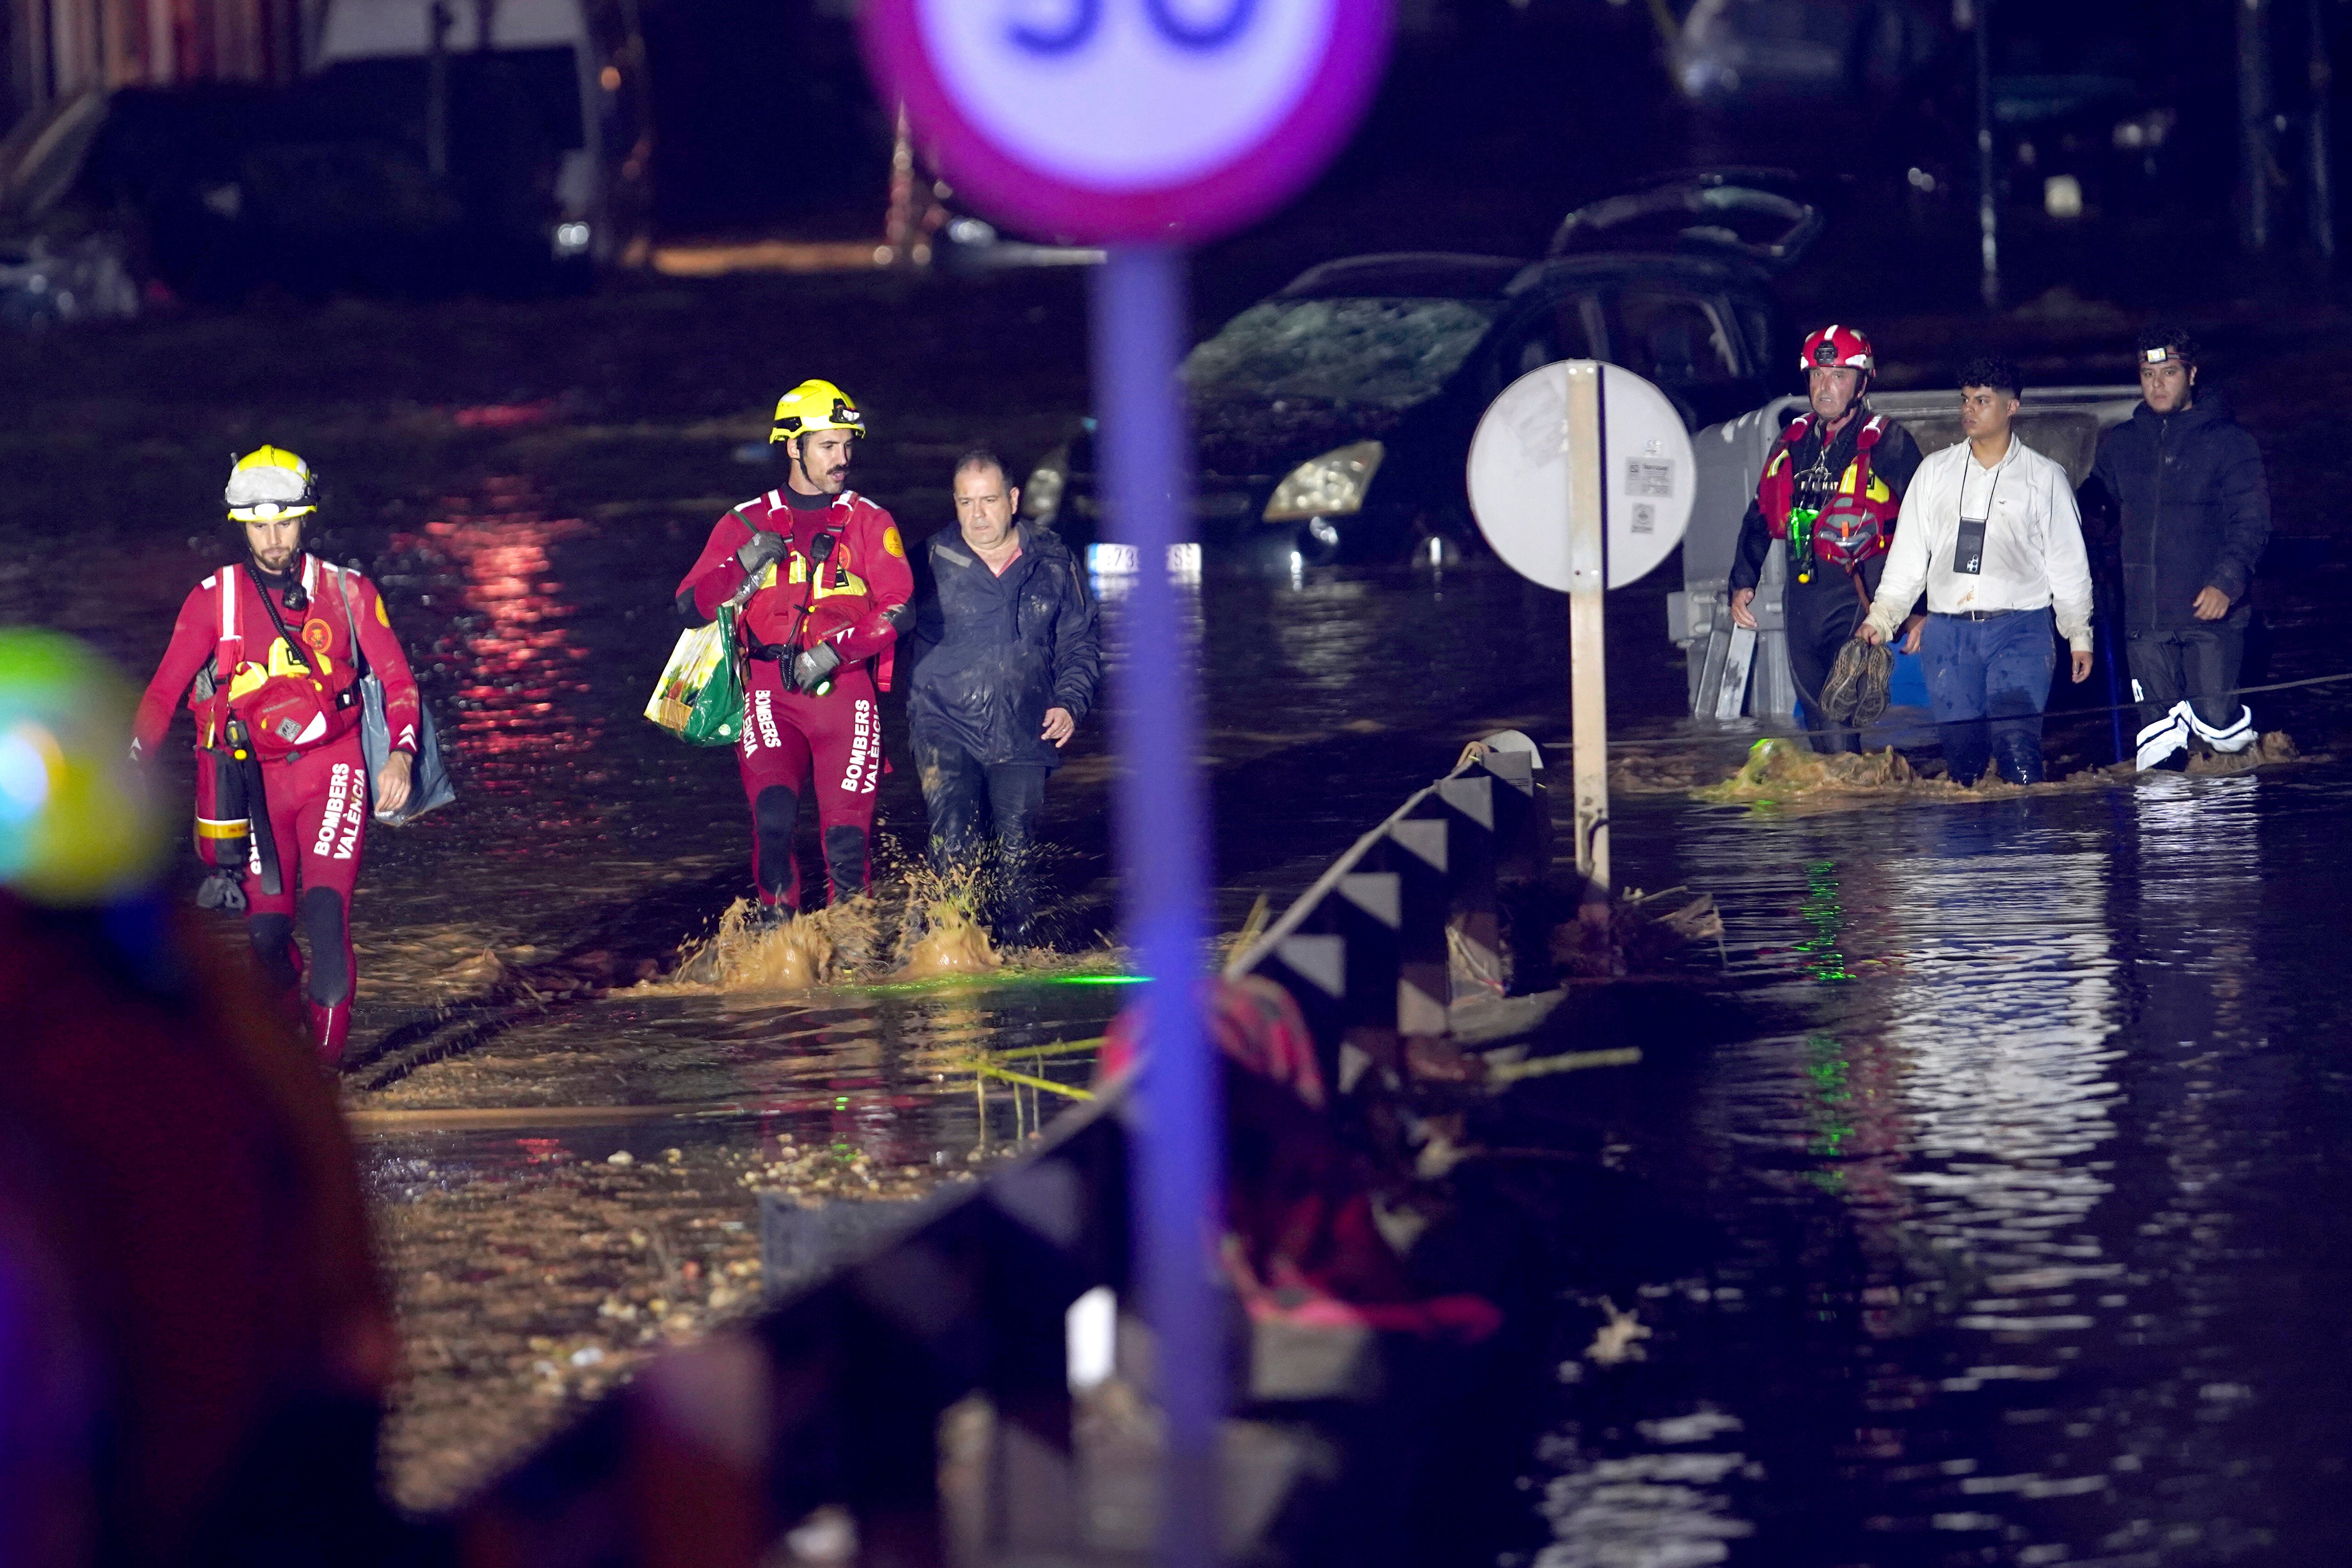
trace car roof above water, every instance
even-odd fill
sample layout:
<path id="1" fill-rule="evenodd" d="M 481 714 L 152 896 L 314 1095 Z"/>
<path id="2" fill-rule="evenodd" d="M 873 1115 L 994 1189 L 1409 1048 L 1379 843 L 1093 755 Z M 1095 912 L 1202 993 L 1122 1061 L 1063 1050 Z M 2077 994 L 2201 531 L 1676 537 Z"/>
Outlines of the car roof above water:
<path id="1" fill-rule="evenodd" d="M 1529 264 L 1516 258 L 1451 253 L 1391 253 L 1345 258 L 1316 266 L 1291 281 L 1274 297 L 1280 300 L 1398 299 L 1502 300 L 1512 282 Z"/>

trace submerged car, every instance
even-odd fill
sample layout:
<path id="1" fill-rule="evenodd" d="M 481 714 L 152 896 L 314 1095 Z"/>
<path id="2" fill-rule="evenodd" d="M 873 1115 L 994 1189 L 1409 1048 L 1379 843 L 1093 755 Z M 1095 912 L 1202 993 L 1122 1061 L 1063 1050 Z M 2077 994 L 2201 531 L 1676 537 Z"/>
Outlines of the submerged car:
<path id="1" fill-rule="evenodd" d="M 1362 257 L 1320 265 L 1234 318 L 1191 353 L 1182 365 L 1196 443 L 1195 536 L 1207 549 L 1313 563 L 1398 555 L 1431 539 L 1475 540 L 1464 467 L 1478 418 L 1502 389 L 1527 372 L 1563 359 L 1595 358 L 1623 365 L 1660 386 L 1694 430 L 1758 405 L 1777 392 L 1786 338 L 1767 285 L 1769 258 L 1720 222 L 1726 199 L 1693 195 L 1686 183 L 1572 216 L 1546 260 L 1421 253 Z M 1098 520 L 1092 422 L 1032 472 L 1023 496 L 1026 515 L 1081 542 L 1093 540 Z M 1675 232 L 1697 237 L 1627 253 L 1611 247 L 1631 216 L 1655 223 L 1665 210 L 1686 214 Z M 1762 197 L 1777 245 L 1819 223 L 1801 203 Z"/>

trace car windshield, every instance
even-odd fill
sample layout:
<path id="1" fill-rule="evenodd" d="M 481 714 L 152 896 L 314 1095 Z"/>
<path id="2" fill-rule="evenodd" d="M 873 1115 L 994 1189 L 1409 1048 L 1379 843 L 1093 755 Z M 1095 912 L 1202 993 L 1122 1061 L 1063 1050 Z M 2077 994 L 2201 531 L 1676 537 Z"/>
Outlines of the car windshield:
<path id="1" fill-rule="evenodd" d="M 1500 300 L 1427 299 L 1283 300 L 1265 301 L 1244 311 L 1188 356 L 1183 372 L 1194 393 L 1307 398 L 1401 409 L 1433 396 L 1460 367 L 1500 312 Z"/>

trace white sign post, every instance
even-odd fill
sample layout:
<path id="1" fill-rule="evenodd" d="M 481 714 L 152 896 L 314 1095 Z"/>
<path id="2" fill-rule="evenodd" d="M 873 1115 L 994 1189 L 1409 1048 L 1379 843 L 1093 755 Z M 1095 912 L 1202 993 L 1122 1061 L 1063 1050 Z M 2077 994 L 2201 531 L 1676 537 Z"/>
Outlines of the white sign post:
<path id="1" fill-rule="evenodd" d="M 1471 506 L 1485 536 L 1502 559 L 1525 577 L 1570 595 L 1571 710 L 1577 857 L 1586 918 L 1605 921 L 1612 889 L 1609 867 L 1604 591 L 1637 581 L 1665 560 L 1686 529 L 1695 491 L 1695 459 L 1681 416 L 1656 387 L 1623 368 L 1586 360 L 1544 365 L 1512 383 L 1482 416 L 1469 453 L 1467 478 Z"/>
<path id="2" fill-rule="evenodd" d="M 1135 1134 L 1136 1272 L 1156 1342 L 1153 1355 L 1165 1447 L 1158 1558 L 1171 1568 L 1206 1568 L 1219 1557 L 1218 1425 L 1227 1365 L 1211 1268 L 1223 1210 L 1218 1080 L 1195 989 L 1206 938 L 1209 853 L 1195 663 L 1163 562 L 1190 511 L 1191 481 L 1176 371 L 1185 337 L 1184 258 L 1179 244 L 1217 236 L 1258 218 L 1305 186 L 1345 142 L 1373 93 L 1386 53 L 1389 0 L 866 0 L 862 31 L 875 75 L 966 199 L 1009 226 L 1112 247 L 1092 289 L 1099 464 L 1107 521 L 1144 569 L 1120 607 L 1132 658 L 1119 667 L 1112 719 L 1122 767 L 1115 810 L 1126 930 L 1150 983 Z"/>

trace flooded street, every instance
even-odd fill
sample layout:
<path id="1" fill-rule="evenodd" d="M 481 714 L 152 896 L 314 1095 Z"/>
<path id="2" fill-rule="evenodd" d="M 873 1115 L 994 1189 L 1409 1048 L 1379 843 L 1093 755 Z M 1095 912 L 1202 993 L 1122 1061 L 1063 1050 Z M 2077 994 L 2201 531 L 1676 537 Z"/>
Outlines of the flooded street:
<path id="1" fill-rule="evenodd" d="M 1417 1559 L 1601 1568 L 1803 1564 L 2337 1563 L 2352 1552 L 2340 1495 L 2352 1409 L 2346 1333 L 2352 1080 L 2340 1064 L 2349 778 L 2338 762 L 2352 683 L 2280 694 L 2257 710 L 2311 756 L 2249 777 L 2113 783 L 1957 805 L 1893 794 L 1764 808 L 1703 804 L 1679 786 L 1728 776 L 1746 737 L 1693 737 L 1677 721 L 1684 670 L 1663 629 L 1673 567 L 1611 600 L 1612 702 L 1627 745 L 1614 838 L 1621 883 L 1712 893 L 1726 942 L 1670 982 L 1705 1008 L 1625 1009 L 1615 1033 L 1648 1050 L 1641 1067 L 1529 1082 L 1476 1111 L 1465 1188 L 1513 1236 L 1530 1317 L 1509 1399 L 1476 1422 L 1497 1455 L 1492 1503 Z M 892 983 L 887 940 L 854 985 L 793 993 L 680 983 L 678 958 L 748 887 L 746 813 L 730 757 L 683 747 L 638 716 L 677 631 L 667 598 L 718 511 L 780 478 L 737 454 L 764 432 L 761 399 L 807 367 L 854 381 L 878 429 L 853 479 L 919 539 L 942 524 L 954 455 L 990 440 L 1023 467 L 1086 410 L 1075 280 L 1011 277 L 943 298 L 888 280 L 746 285 L 508 310 L 332 306 L 310 311 L 301 353 L 176 411 L 128 395 L 173 355 L 256 353 L 238 324 L 197 319 L 6 349 L 12 444 L 53 443 L 100 479 L 71 495 L 28 485 L 0 502 L 11 552 L 0 614 L 87 634 L 143 679 L 188 585 L 217 561 L 218 452 L 267 437 L 320 458 L 337 559 L 359 558 L 380 584 L 460 764 L 458 805 L 406 831 L 374 829 L 353 921 L 362 979 L 344 1089 L 399 1306 L 409 1372 L 387 1437 L 392 1489 L 411 1508 L 451 1501 L 661 1345 L 757 1305 L 760 1190 L 819 1201 L 908 1198 L 988 1170 L 1066 1101 L 977 1075 L 988 1059 L 1080 1089 L 1093 1040 L 1122 1004 L 1103 723 L 1088 721 L 1046 798 L 1058 948 L 986 975 Z M 1218 929 L 1234 932 L 1261 895 L 1278 908 L 1471 739 L 1507 726 L 1564 741 L 1565 606 L 1488 563 L 1241 574 L 1213 565 L 1195 588 L 1216 838 Z M 2302 569 L 2265 586 L 2271 681 L 2352 668 L 2335 626 L 2347 584 L 2324 508 L 2345 433 L 2326 355 L 2304 344 L 2245 405 L 2273 457 L 2284 531 L 2314 542 Z M 880 792 L 888 928 L 921 847 L 920 796 L 903 765 Z M 2053 752 L 2075 768 L 2111 761 L 2105 717 L 2053 721 Z M 1117 579 L 1101 581 L 1111 661 L 1182 655 L 1123 642 Z M 858 336 L 887 324 L 904 336 L 869 374 Z M 165 752 L 175 811 L 188 775 L 183 729 Z M 890 698 L 885 740 L 905 758 L 904 704 Z"/>
<path id="2" fill-rule="evenodd" d="M 2320 1563 L 2341 1560 L 2348 1368 L 2344 1358 L 2347 1100 L 2335 952 L 2346 911 L 2335 838 L 2347 792 L 2333 768 L 2286 776 L 2190 782 L 1970 809 L 1863 811 L 1781 822 L 1655 810 L 1641 816 L 1643 871 L 1717 890 L 1754 1033 L 1714 1048 L 1688 1071 L 1619 1086 L 1605 1104 L 1558 1102 L 1531 1116 L 1557 1139 L 1577 1139 L 1674 1224 L 1596 1270 L 1556 1343 L 1563 1379 L 1529 1491 L 1551 1528 L 1544 1564 L 1763 1563 Z M 1645 1359 L 1607 1368 L 1583 1355 L 1608 1295 L 1642 1314 Z"/>

